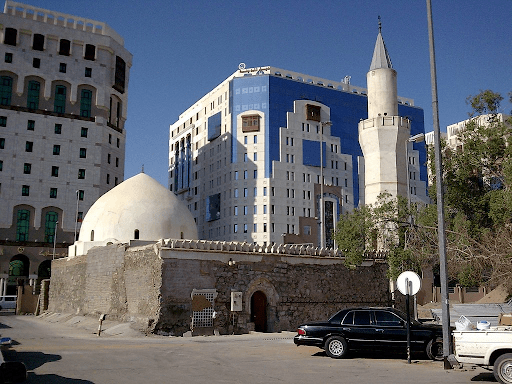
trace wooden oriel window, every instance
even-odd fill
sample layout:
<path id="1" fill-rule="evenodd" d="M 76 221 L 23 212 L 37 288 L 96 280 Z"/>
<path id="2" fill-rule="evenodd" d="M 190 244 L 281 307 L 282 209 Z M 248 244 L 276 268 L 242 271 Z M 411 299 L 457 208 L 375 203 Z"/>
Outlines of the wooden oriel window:
<path id="1" fill-rule="evenodd" d="M 318 106 L 307 104 L 306 107 L 306 112 L 307 114 L 306 119 L 309 120 L 320 122 L 321 120 L 321 113 L 320 115 L 321 108 L 322 107 Z"/>
<path id="2" fill-rule="evenodd" d="M 247 116 L 243 116 L 242 119 L 242 132 L 252 132 L 259 131 L 260 129 L 260 116 L 258 115 L 249 115 Z"/>

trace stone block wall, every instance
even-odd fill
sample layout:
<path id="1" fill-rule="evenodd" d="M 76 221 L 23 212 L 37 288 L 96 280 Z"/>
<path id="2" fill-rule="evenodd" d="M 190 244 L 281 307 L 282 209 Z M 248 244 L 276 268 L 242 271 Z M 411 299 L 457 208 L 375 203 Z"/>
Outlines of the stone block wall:
<path id="1" fill-rule="evenodd" d="M 193 289 L 214 289 L 218 292 L 214 308 L 217 313 L 214 326 L 222 333 L 243 333 L 251 330 L 251 295 L 257 291 L 262 291 L 267 298 L 267 330 L 271 332 L 287 330 L 292 331 L 300 324 L 308 321 L 326 319 L 342 308 L 357 306 L 390 306 L 389 282 L 386 276 L 387 264 L 377 263 L 370 266 L 347 269 L 339 258 L 316 264 L 311 258 L 301 264 L 300 258 L 283 257 L 279 255 L 255 257 L 253 261 L 241 261 L 232 266 L 227 263 L 216 260 L 196 260 L 167 258 L 175 255 L 164 255 L 162 295 L 162 310 L 158 328 L 174 334 L 182 334 L 190 329 L 191 315 L 191 293 Z M 234 313 L 231 312 L 231 291 L 243 292 L 243 311 Z"/>
<path id="2" fill-rule="evenodd" d="M 222 334 L 233 333 L 245 333 L 256 328 L 252 316 L 251 296 L 258 291 L 263 293 L 267 303 L 265 310 L 266 319 L 265 330 L 271 332 L 287 330 L 294 331 L 299 324 L 309 321 L 326 319 L 342 308 L 357 306 L 382 306 L 390 304 L 389 284 L 386 276 L 387 264 L 380 261 L 365 262 L 365 266 L 349 269 L 344 266 L 342 258 L 330 256 L 292 255 L 281 253 L 247 252 L 235 250 L 185 249 L 168 248 L 159 243 L 136 247 L 120 244 L 90 249 L 87 255 L 53 261 L 48 308 L 52 312 L 75 313 L 94 316 L 104 312 L 108 318 L 135 322 L 141 329 L 151 332 L 163 331 L 179 336 L 191 329 L 192 305 L 192 290 L 216 290 L 214 309 L 217 313 L 213 326 Z M 231 292 L 242 292 L 242 311 L 231 313 Z"/>

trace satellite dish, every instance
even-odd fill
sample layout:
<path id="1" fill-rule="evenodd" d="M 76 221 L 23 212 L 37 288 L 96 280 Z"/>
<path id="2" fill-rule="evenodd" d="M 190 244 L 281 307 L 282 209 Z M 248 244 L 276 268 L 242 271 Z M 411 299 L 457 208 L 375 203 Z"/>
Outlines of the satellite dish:
<path id="1" fill-rule="evenodd" d="M 238 70 L 242 70 L 246 69 L 246 64 L 242 62 L 243 63 L 240 63 L 238 67 L 240 69 Z"/>
<path id="2" fill-rule="evenodd" d="M 412 271 L 406 271 L 401 273 L 397 279 L 397 286 L 400 292 L 405 295 L 409 294 L 410 295 L 415 295 L 421 288 L 421 280 L 418 274 Z"/>

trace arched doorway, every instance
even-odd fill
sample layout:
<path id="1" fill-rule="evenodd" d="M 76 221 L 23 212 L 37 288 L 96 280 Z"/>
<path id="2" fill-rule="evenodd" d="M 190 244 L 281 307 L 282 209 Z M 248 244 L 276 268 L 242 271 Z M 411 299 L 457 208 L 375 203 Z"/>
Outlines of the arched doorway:
<path id="1" fill-rule="evenodd" d="M 9 276 L 6 295 L 17 295 L 16 288 L 19 280 L 22 279 L 28 278 L 29 272 L 30 262 L 27 256 L 21 254 L 17 254 L 11 258 L 11 260 L 9 263 Z"/>
<path id="2" fill-rule="evenodd" d="M 51 262 L 50 260 L 46 260 L 42 262 L 41 262 L 38 268 L 38 278 L 41 280 L 45 279 L 49 279 L 51 276 Z"/>
<path id="3" fill-rule="evenodd" d="M 265 294 L 261 291 L 255 291 L 251 297 L 251 322 L 254 322 L 256 332 L 267 332 L 267 298 Z"/>

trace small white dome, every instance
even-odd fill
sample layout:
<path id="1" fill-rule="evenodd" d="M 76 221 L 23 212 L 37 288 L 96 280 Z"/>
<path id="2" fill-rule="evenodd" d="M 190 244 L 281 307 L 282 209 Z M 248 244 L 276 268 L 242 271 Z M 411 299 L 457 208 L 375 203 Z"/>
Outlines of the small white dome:
<path id="1" fill-rule="evenodd" d="M 179 200 L 176 196 L 148 175 L 141 173 L 126 180 L 102 196 L 91 206 L 84 219 L 80 230 L 79 241 L 88 242 L 94 241 L 125 242 L 135 239 L 154 241 L 164 238 L 171 238 L 198 239 L 197 227 L 192 215 L 184 203 Z"/>

